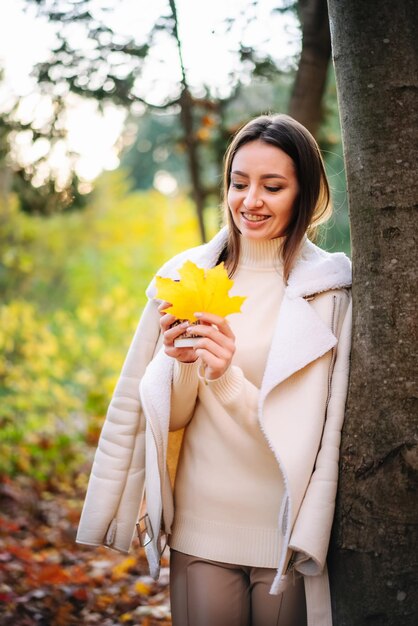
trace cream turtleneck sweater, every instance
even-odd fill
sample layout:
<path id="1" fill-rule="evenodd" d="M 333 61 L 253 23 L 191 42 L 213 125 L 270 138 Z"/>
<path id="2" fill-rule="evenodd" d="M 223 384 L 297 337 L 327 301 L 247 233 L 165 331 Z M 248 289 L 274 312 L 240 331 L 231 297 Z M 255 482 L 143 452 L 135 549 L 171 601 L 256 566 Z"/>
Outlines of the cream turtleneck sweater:
<path id="1" fill-rule="evenodd" d="M 242 238 L 240 260 L 235 276 L 231 295 L 243 295 L 247 297 L 242 307 L 242 313 L 231 315 L 228 320 L 236 338 L 236 349 L 232 364 L 224 375 L 206 385 L 199 377 L 199 362 L 186 364 L 175 361 L 170 429 L 175 430 L 187 425 L 175 481 L 175 513 L 173 529 L 169 541 L 171 547 L 184 553 L 213 560 L 259 567 L 277 567 L 281 536 L 278 527 L 278 520 L 283 491 L 283 480 L 276 460 L 261 430 L 257 416 L 258 396 L 284 287 L 279 252 L 282 240 L 256 241 Z"/>

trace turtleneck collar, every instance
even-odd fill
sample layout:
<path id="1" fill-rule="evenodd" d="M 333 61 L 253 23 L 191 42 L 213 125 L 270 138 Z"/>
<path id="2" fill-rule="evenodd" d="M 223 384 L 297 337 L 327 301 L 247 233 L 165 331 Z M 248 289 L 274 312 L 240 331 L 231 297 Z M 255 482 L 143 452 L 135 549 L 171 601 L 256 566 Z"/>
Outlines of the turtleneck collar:
<path id="1" fill-rule="evenodd" d="M 242 237 L 240 237 L 240 255 L 239 266 L 252 268 L 262 269 L 281 270 L 282 266 L 282 262 L 280 258 L 280 250 L 285 238 L 281 237 L 268 240 L 259 240 Z"/>

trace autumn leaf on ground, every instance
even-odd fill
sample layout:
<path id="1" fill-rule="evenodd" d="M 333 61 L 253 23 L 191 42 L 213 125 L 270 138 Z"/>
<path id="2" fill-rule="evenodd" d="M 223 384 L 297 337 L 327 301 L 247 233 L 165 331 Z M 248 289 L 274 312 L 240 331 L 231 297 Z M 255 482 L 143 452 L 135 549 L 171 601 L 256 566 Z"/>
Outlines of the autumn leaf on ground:
<path id="1" fill-rule="evenodd" d="M 112 579 L 117 580 L 126 576 L 131 569 L 136 566 L 137 562 L 136 558 L 132 557 L 127 557 L 120 563 L 113 567 L 112 574 Z"/>
<path id="2" fill-rule="evenodd" d="M 167 301 L 171 304 L 167 311 L 178 319 L 185 319 L 191 322 L 196 321 L 195 312 L 201 312 L 210 313 L 224 317 L 230 314 L 240 312 L 245 296 L 229 296 L 229 292 L 233 285 L 233 281 L 228 276 L 223 263 L 209 269 L 198 268 L 192 261 L 186 261 L 178 271 L 180 277 L 179 281 L 157 276 L 156 281 L 157 291 L 156 298 Z"/>
<path id="3" fill-rule="evenodd" d="M 149 584 L 140 580 L 136 582 L 134 586 L 136 593 L 147 596 L 151 593 L 152 589 L 152 585 Z"/>
<path id="4" fill-rule="evenodd" d="M 145 552 L 141 549 L 127 557 L 102 547 L 79 546 L 74 541 L 78 519 L 72 512 L 80 512 L 85 494 L 85 482 L 78 476 L 59 477 L 54 488 L 51 482 L 46 485 L 28 477 L 0 478 L 0 626 L 31 626 L 35 624 L 57 626 L 120 624 L 150 626 L 170 626 L 169 577 L 167 556 L 163 556 L 161 574 L 156 582 L 148 574 Z M 63 489 L 63 480 L 69 480 Z"/>

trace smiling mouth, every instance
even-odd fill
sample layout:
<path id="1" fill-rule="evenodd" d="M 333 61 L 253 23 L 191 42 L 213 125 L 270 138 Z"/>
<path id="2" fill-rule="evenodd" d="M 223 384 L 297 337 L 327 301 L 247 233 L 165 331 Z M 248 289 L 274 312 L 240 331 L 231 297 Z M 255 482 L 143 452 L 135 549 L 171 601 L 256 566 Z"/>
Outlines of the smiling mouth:
<path id="1" fill-rule="evenodd" d="M 271 216 L 253 214 L 249 213 L 242 213 L 243 217 L 247 220 L 253 222 L 259 222 L 267 220 Z"/>

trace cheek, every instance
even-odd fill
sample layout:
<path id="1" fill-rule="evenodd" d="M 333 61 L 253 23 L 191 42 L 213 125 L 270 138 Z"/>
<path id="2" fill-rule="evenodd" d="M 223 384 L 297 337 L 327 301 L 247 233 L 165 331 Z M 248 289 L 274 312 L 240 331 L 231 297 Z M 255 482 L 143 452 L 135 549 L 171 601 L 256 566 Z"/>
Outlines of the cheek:
<path id="1" fill-rule="evenodd" d="M 287 195 L 285 203 L 283 205 L 286 213 L 292 213 L 297 199 L 297 195 L 293 192 L 292 192 Z"/>
<path id="2" fill-rule="evenodd" d="M 231 211 L 233 211 L 237 203 L 236 196 L 236 195 L 233 190 L 230 189 L 228 192 L 227 196 L 227 200 L 228 206 Z"/>

